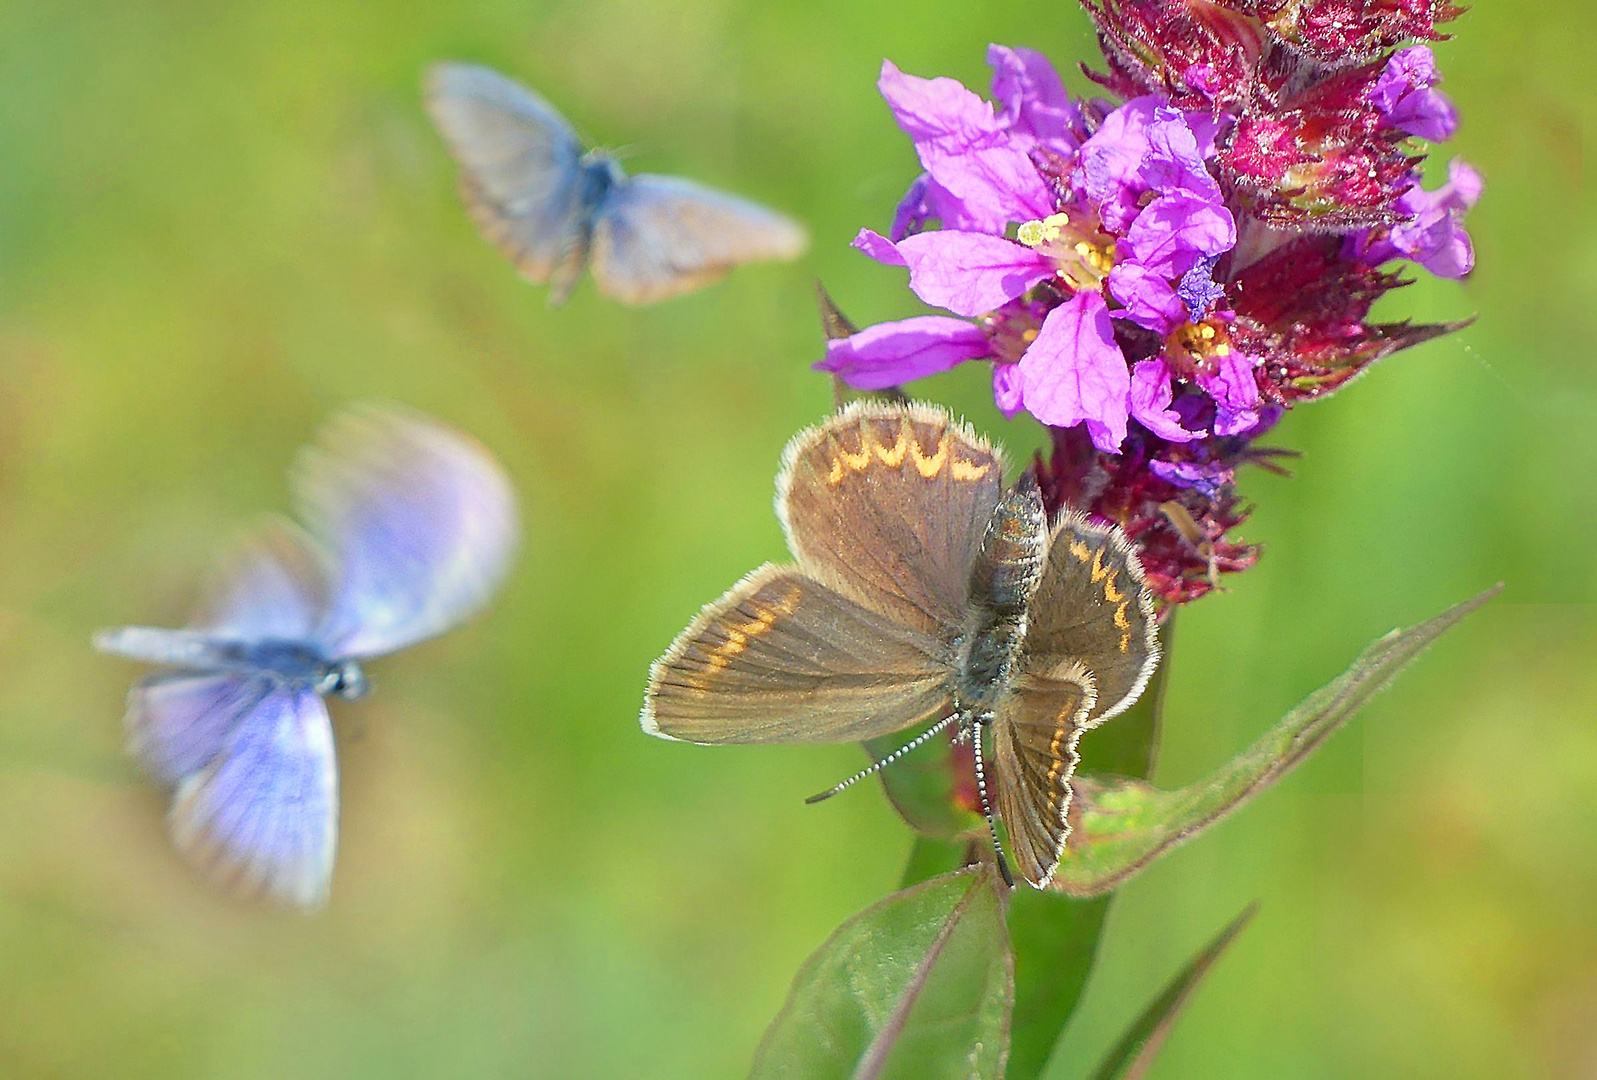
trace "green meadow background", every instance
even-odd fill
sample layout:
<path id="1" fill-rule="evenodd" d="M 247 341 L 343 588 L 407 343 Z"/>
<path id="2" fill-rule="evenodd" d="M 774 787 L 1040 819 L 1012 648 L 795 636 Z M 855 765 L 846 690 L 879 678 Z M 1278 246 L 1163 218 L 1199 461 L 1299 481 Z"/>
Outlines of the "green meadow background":
<path id="1" fill-rule="evenodd" d="M 647 666 L 700 606 L 784 545 L 769 500 L 781 446 L 830 407 L 810 286 L 817 275 L 859 323 L 918 311 L 901 278 L 846 247 L 860 225 L 883 227 L 916 165 L 873 85 L 880 60 L 985 86 L 989 40 L 1045 49 L 1077 90 L 1095 45 L 1074 3 L 626 2 L 8 3 L 0 4 L 0 979 L 0 1077 L 714 1077 L 742 1075 L 797 966 L 838 922 L 894 888 L 911 838 L 874 787 L 814 808 L 801 799 L 860 766 L 853 747 L 703 749 L 645 738 L 635 720 Z M 1480 268 L 1466 285 L 1422 279 L 1386 303 L 1391 317 L 1479 318 L 1471 329 L 1392 359 L 1333 399 L 1289 415 L 1274 441 L 1303 453 L 1294 479 L 1244 474 L 1262 564 L 1182 615 L 1159 781 L 1187 782 L 1233 753 L 1387 628 L 1420 620 L 1502 578 L 1508 588 L 1279 788 L 1135 881 L 1118 900 L 1086 1006 L 1049 1075 L 1080 1077 L 1166 977 L 1220 925 L 1255 898 L 1262 911 L 1180 1022 L 1155 1078 L 1586 1077 L 1597 1075 L 1597 360 L 1597 217 L 1583 182 L 1597 90 L 1575 0 L 1526 6 L 1487 0 L 1437 50 L 1465 123 L 1454 144 L 1489 180 L 1472 225 Z M 457 633 L 374 665 L 371 697 L 336 705 L 344 812 L 333 903 L 313 918 L 227 902 L 194 879 L 166 844 L 163 797 L 121 758 L 120 713 L 133 666 L 91 652 L 90 632 L 109 623 L 182 621 L 209 560 L 259 513 L 287 509 L 285 467 L 321 421 L 345 403 L 373 397 L 410 403 L 476 434 L 504 459 L 524 498 L 525 553 L 492 610 Z M 485 61 L 538 87 L 597 143 L 626 147 L 631 169 L 682 173 L 768 201 L 810 224 L 814 249 L 796 265 L 750 268 L 693 297 L 638 311 L 608 305 L 587 285 L 556 311 L 477 236 L 453 196 L 454 170 L 419 105 L 422 66 L 440 57 Z M 975 366 L 918 386 L 1024 454 L 1038 429 L 998 418 Z"/>

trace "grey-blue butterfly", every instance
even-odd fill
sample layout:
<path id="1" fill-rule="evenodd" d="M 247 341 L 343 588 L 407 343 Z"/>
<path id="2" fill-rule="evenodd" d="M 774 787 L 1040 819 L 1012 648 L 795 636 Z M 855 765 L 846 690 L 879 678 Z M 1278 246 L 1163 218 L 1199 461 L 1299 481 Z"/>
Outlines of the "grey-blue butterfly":
<path id="1" fill-rule="evenodd" d="M 522 85 L 488 68 L 462 63 L 441 63 L 429 68 L 425 82 L 426 103 L 434 122 L 462 169 L 459 186 L 463 201 L 480 230 L 534 283 L 551 285 L 550 304 L 564 302 L 589 264 L 602 294 L 629 304 L 649 303 L 684 293 L 716 280 L 743 262 L 795 259 L 807 247 L 807 232 L 796 221 L 760 205 L 681 178 L 647 174 L 628 177 L 611 154 L 586 148 L 569 124 L 548 102 Z"/>
<path id="2" fill-rule="evenodd" d="M 125 718 L 129 750 L 152 776 L 175 789 L 168 820 L 175 845 L 188 860 L 235 891 L 309 908 L 320 906 L 328 897 L 336 850 L 338 803 L 333 734 L 324 696 L 360 697 L 367 687 L 362 662 L 444 632 L 486 604 L 504 578 L 518 544 L 518 516 L 512 486 L 494 458 L 475 441 L 417 413 L 367 405 L 336 417 L 301 455 L 290 481 L 305 529 L 278 519 L 255 532 L 223 565 L 192 624 L 184 630 L 125 627 L 96 634 L 97 648 L 166 668 L 133 684 Z"/>

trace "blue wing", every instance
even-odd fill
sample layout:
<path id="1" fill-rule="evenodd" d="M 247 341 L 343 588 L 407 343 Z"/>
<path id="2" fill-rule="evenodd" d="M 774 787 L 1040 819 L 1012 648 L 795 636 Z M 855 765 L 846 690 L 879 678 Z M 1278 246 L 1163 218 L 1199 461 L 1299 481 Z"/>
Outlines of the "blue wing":
<path id="1" fill-rule="evenodd" d="M 648 303 L 684 293 L 717 279 L 744 262 L 794 259 L 807 247 L 807 234 L 799 223 L 758 204 L 680 178 L 645 174 L 628 179 L 611 188 L 599 211 L 592 242 L 592 269 L 602 293 L 627 303 Z"/>
<path id="2" fill-rule="evenodd" d="M 326 617 L 314 637 L 327 656 L 366 657 L 389 652 L 449 629 L 484 605 L 505 576 L 518 543 L 518 522 L 514 494 L 508 479 L 487 450 L 461 434 L 417 414 L 367 406 L 342 415 L 326 426 L 318 445 L 304 452 L 293 477 L 295 492 L 307 525 L 333 558 L 335 576 Z"/>
<path id="3" fill-rule="evenodd" d="M 311 689 L 278 683 L 237 722 L 218 757 L 205 769 L 186 778 L 177 789 L 168 818 L 175 846 L 195 867 L 243 896 L 263 896 L 305 908 L 319 907 L 328 897 L 336 847 L 338 804 L 333 736 L 329 717 L 321 698 Z"/>
<path id="4" fill-rule="evenodd" d="M 206 767 L 216 758 L 242 719 L 258 706 L 273 689 L 270 679 L 213 672 L 182 671 L 148 677 L 135 683 L 129 694 L 124 724 L 128 751 L 151 775 L 172 787 Z"/>
<path id="5" fill-rule="evenodd" d="M 225 560 L 209 585 L 192 628 L 228 640 L 248 642 L 264 640 L 307 640 L 322 618 L 326 601 L 327 581 L 326 558 L 298 528 L 286 520 L 273 519 L 252 534 Z"/>
<path id="6" fill-rule="evenodd" d="M 593 207 L 584 204 L 581 161 L 584 149 L 572 128 L 552 106 L 530 90 L 488 68 L 462 63 L 441 63 L 429 68 L 425 82 L 426 108 L 461 169 L 460 190 L 465 206 L 484 236 L 514 262 L 525 277 L 536 283 L 554 282 L 551 303 L 559 303 L 576 283 L 585 258 Z"/>

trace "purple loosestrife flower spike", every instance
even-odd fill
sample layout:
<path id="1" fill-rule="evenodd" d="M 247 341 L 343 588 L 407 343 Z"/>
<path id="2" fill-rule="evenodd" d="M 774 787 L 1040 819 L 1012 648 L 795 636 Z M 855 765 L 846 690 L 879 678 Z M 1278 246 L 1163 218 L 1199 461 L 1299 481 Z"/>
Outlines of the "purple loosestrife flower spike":
<path id="1" fill-rule="evenodd" d="M 1288 407 L 1328 395 L 1385 356 L 1457 327 L 1369 320 L 1373 304 L 1397 284 L 1400 259 L 1449 279 L 1467 275 L 1475 259 L 1463 218 L 1482 195 L 1480 174 L 1456 160 L 1440 188 L 1420 183 L 1425 144 L 1450 138 L 1459 124 L 1430 49 L 1413 41 L 1433 41 L 1458 10 L 1438 0 L 1364 4 L 1349 0 L 1084 0 L 1104 49 L 1106 71 L 1090 75 L 1119 100 L 1074 100 L 1045 56 L 1026 48 L 990 46 L 991 100 L 949 78 L 917 78 L 884 61 L 878 85 L 922 166 L 883 235 L 862 229 L 853 245 L 883 265 L 906 267 L 913 296 L 948 314 L 922 314 L 832 341 L 818 366 L 860 389 L 878 389 L 974 361 L 991 364 L 994 401 L 1009 416 L 1025 412 L 1052 429 L 1053 451 L 1036 469 L 1051 510 L 1065 502 L 1121 525 L 1140 547 L 1150 583 L 1168 604 L 1187 603 L 1256 560 L 1257 550 L 1229 535 L 1246 517 L 1234 486 L 1239 465 L 1272 460 L 1257 444 Z"/>

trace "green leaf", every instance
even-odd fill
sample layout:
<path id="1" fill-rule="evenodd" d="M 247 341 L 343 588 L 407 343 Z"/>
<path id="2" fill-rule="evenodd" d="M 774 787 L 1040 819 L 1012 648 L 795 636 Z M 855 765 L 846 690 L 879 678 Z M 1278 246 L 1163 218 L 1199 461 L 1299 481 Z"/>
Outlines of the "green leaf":
<path id="1" fill-rule="evenodd" d="M 1110 897 L 1064 902 L 1058 897 L 1022 887 L 1010 904 L 1009 927 L 1015 959 L 1016 990 L 1010 1062 L 1007 1072 L 1008 1080 L 1029 1080 L 1042 1074 L 1054 1049 L 1082 997 L 1093 966 L 1110 905 Z M 1089 751 L 1095 764 L 1123 775 L 1146 776 L 1155 758 L 1168 679 L 1175 612 L 1170 612 L 1161 630 L 1165 657 L 1138 703 L 1103 729 L 1094 733 Z"/>
<path id="2" fill-rule="evenodd" d="M 972 847 L 973 840 L 944 839 L 917 834 L 915 839 L 900 882 L 901 888 L 908 888 L 937 876 L 978 862 L 980 857 L 975 854 Z"/>
<path id="3" fill-rule="evenodd" d="M 751 1077 L 875 1080 L 897 1078 L 974 1080 L 1001 1077 L 1007 1052 L 1013 981 L 999 890 L 992 870 L 980 867 L 957 871 L 894 894 L 844 923 L 800 968 L 786 1002 L 758 1049 Z"/>
<path id="4" fill-rule="evenodd" d="M 1075 897 L 1091 897 L 1114 889 L 1168 850 L 1193 837 L 1287 774 L 1394 678 L 1400 670 L 1440 635 L 1500 591 L 1500 584 L 1418 626 L 1391 632 L 1368 647 L 1348 671 L 1310 696 L 1256 743 L 1206 779 L 1174 791 L 1161 791 L 1139 780 L 1078 777 L 1073 781 L 1072 830 L 1066 853 L 1051 887 Z M 1084 743 L 1085 756 L 1096 761 L 1093 747 Z"/>
<path id="5" fill-rule="evenodd" d="M 911 751 L 880 772 L 883 788 L 897 811 L 919 834 L 946 839 L 962 836 L 980 829 L 985 836 L 985 825 L 975 806 L 974 764 L 969 745 L 952 745 L 948 739 L 935 737 L 927 743 Z M 913 730 L 907 734 L 896 734 L 862 743 L 871 761 L 882 760 L 909 742 L 918 732 Z"/>
<path id="6" fill-rule="evenodd" d="M 1128 1031 L 1110 1051 L 1090 1080 L 1140 1080 L 1153 1062 L 1175 1022 L 1195 990 L 1222 954 L 1255 914 L 1257 905 L 1250 905 L 1215 936 L 1165 987 L 1139 1016 Z"/>

